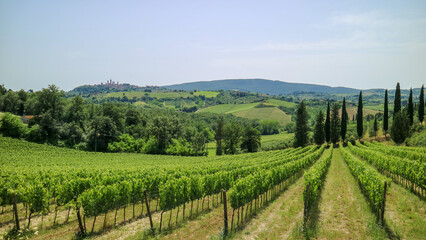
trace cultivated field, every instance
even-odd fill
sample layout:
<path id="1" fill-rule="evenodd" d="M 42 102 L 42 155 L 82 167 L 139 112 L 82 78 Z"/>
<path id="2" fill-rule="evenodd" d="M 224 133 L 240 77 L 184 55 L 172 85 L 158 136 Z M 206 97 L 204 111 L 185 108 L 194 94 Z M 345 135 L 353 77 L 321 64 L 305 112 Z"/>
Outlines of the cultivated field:
<path id="1" fill-rule="evenodd" d="M 238 117 L 246 118 L 251 119 L 266 120 L 264 119 L 272 120 L 276 120 L 283 126 L 291 121 L 291 116 L 287 114 L 283 111 L 278 108 L 278 106 L 293 107 L 293 104 L 291 103 L 278 100 L 268 100 L 264 105 L 267 107 L 259 107 L 260 103 L 236 104 L 223 104 L 210 107 L 199 110 L 199 112 L 207 112 L 225 114 L 232 114 Z"/>
<path id="2" fill-rule="evenodd" d="M 72 239 L 81 231 L 87 238 L 102 239 L 218 239 L 224 237 L 224 189 L 226 194 L 228 229 L 228 237 L 236 239 L 294 239 L 307 238 L 330 239 L 385 239 L 389 238 L 414 239 L 423 239 L 426 234 L 425 170 L 426 148 L 388 146 L 378 143 L 359 143 L 345 147 L 310 146 L 302 148 L 218 157 L 180 157 L 137 154 L 91 153 L 36 144 L 14 139 L 0 137 L 0 197 L 2 208 L 0 219 L 0 234 L 5 235 L 16 223 L 13 207 L 13 195 L 17 203 L 16 211 L 21 229 L 28 226 L 33 231 L 29 236 L 35 239 Z M 149 205 L 154 232 L 151 228 L 147 205 Z M 80 214 L 81 225 L 76 214 Z"/>

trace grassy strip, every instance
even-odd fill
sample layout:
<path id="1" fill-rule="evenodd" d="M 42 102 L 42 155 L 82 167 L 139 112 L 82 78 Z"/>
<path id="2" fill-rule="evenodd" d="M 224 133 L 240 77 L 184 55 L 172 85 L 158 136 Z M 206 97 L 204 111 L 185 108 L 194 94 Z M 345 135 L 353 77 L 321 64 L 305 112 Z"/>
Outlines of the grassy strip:
<path id="1" fill-rule="evenodd" d="M 385 202 L 386 186 L 390 187 L 391 181 L 387 178 L 382 175 L 375 169 L 371 166 L 357 158 L 348 151 L 344 149 L 342 145 L 340 145 L 340 149 L 343 155 L 345 161 L 349 167 L 352 174 L 357 180 L 362 191 L 369 202 L 373 212 L 377 214 L 379 220 L 383 222 L 383 215 Z"/>
<path id="2" fill-rule="evenodd" d="M 324 177 L 329 167 L 333 153 L 333 145 L 331 145 L 330 149 L 324 154 L 322 158 L 315 163 L 308 171 L 304 176 L 305 180 L 304 190 L 303 195 L 304 193 L 305 211 L 304 216 L 305 222 L 307 219 L 310 211 L 313 206 L 317 201 L 324 182 Z"/>

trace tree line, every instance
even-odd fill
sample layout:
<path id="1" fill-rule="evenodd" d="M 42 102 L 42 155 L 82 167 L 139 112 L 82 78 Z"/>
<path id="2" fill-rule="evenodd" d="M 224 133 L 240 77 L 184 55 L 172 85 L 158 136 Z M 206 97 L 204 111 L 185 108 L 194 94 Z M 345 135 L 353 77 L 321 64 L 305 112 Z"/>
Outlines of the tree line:
<path id="1" fill-rule="evenodd" d="M 230 122 L 225 124 L 224 119 L 220 118 L 217 123 L 216 133 L 215 137 L 216 141 L 216 155 L 231 154 L 235 154 L 242 151 L 252 152 L 256 152 L 260 150 L 261 145 L 261 141 L 260 132 L 254 127 L 249 125 L 243 126 L 235 122 Z"/>
<path id="2" fill-rule="evenodd" d="M 410 133 L 410 128 L 417 124 L 422 129 L 424 118 L 424 84 L 422 86 L 419 97 L 419 102 L 414 106 L 412 87 L 411 87 L 407 105 L 403 108 L 401 102 L 401 93 L 400 84 L 397 83 L 395 94 L 393 114 L 391 119 L 390 117 L 388 97 L 388 89 L 385 90 L 385 95 L 383 112 L 382 129 L 386 137 L 390 129 L 390 135 L 393 141 L 399 144 L 403 143 Z M 325 142 L 337 144 L 341 139 L 343 142 L 347 141 L 347 137 L 348 125 L 350 122 L 346 108 L 346 99 L 343 98 L 341 110 L 340 106 L 337 102 L 330 106 L 330 102 L 328 102 L 324 121 L 324 114 L 321 110 L 316 117 L 315 124 L 313 131 L 313 139 L 316 144 L 321 145 Z M 298 106 L 296 117 L 296 125 L 294 147 L 305 146 L 309 143 L 309 137 L 308 116 L 305 103 L 302 101 Z M 359 140 L 364 136 L 365 130 L 363 112 L 363 108 L 362 91 L 360 91 L 357 108 L 356 121 L 356 136 Z M 379 114 L 374 115 L 374 122 L 371 127 L 374 135 L 376 135 L 379 128 L 377 119 Z M 391 120 L 392 125 L 389 130 L 389 120 Z"/>
<path id="3" fill-rule="evenodd" d="M 217 128 L 216 122 L 220 119 L 227 122 L 223 129 L 224 147 L 224 153 L 234 154 L 240 151 L 257 151 L 260 146 L 260 133 L 261 125 L 258 121 L 240 118 L 230 115 L 223 115 L 208 113 L 202 113 L 192 114 L 163 109 L 148 109 L 136 107 L 130 104 L 116 103 L 89 104 L 80 96 L 75 96 L 69 99 L 64 97 L 64 92 L 54 85 L 36 92 L 23 90 L 17 91 L 8 90 L 1 84 L 0 89 L 0 111 L 6 112 L 0 122 L 0 131 L 3 135 L 18 138 L 23 138 L 29 141 L 90 151 L 131 152 L 154 154 L 185 155 L 207 155 L 206 143 L 215 140 Z M 248 142 L 244 136 L 252 136 Z M 251 141 L 258 143 L 255 148 Z M 29 121 L 25 125 L 23 121 Z M 22 120 L 15 115 L 21 116 Z"/>

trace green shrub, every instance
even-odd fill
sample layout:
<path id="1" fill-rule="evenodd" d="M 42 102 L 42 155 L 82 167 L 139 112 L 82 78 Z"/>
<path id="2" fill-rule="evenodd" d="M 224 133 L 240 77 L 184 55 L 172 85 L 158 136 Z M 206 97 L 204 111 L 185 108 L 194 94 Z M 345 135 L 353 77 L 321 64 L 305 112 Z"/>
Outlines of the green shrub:
<path id="1" fill-rule="evenodd" d="M 293 139 L 289 139 L 285 140 L 280 140 L 272 141 L 262 144 L 262 148 L 261 146 L 262 151 L 280 150 L 283 149 L 289 148 L 293 146 Z"/>
<path id="2" fill-rule="evenodd" d="M 0 127 L 0 132 L 5 136 L 16 138 L 26 137 L 25 136 L 27 132 L 27 128 L 19 118 L 19 117 L 13 115 L 9 113 L 5 113 L 1 120 Z"/>
<path id="3" fill-rule="evenodd" d="M 261 126 L 260 125 L 262 135 L 267 135 L 278 134 L 280 129 L 280 125 L 278 121 L 274 120 L 270 120 L 266 119 L 268 120 L 263 120 L 260 122 Z"/>
<path id="4" fill-rule="evenodd" d="M 407 146 L 411 146 L 426 147 L 426 130 L 422 129 L 423 130 L 414 132 L 410 138 L 407 138 L 405 142 Z"/>
<path id="5" fill-rule="evenodd" d="M 20 239 L 29 239 L 37 233 L 33 231 L 35 230 L 31 230 L 27 228 L 24 228 L 20 230 L 15 229 L 17 228 L 12 228 L 11 230 L 7 232 L 7 233 L 4 237 L 5 240 Z"/>
<path id="6" fill-rule="evenodd" d="M 87 144 L 88 143 L 82 142 L 81 143 L 75 144 L 73 147 L 74 149 L 84 151 L 88 149 Z"/>
<path id="7" fill-rule="evenodd" d="M 143 139 L 136 139 L 136 140 L 131 136 L 128 134 L 122 134 L 119 138 L 120 141 L 111 143 L 108 144 L 108 151 L 113 152 L 125 152 L 132 153 L 141 152 L 143 147 L 143 143 L 144 143 Z"/>
<path id="8" fill-rule="evenodd" d="M 166 154 L 171 155 L 189 156 L 193 154 L 191 154 L 191 149 L 190 149 L 186 140 L 182 139 L 172 139 L 172 143 L 170 144 L 166 150 Z"/>
<path id="9" fill-rule="evenodd" d="M 45 141 L 45 137 L 42 130 L 38 124 L 34 124 L 28 131 L 28 133 L 26 138 L 28 141 L 35 142 L 40 142 L 38 143 Z"/>
<path id="10" fill-rule="evenodd" d="M 143 147 L 143 153 L 150 154 L 159 154 L 161 153 L 157 146 L 158 146 L 158 142 L 156 138 L 155 137 L 151 137 L 146 143 Z"/>

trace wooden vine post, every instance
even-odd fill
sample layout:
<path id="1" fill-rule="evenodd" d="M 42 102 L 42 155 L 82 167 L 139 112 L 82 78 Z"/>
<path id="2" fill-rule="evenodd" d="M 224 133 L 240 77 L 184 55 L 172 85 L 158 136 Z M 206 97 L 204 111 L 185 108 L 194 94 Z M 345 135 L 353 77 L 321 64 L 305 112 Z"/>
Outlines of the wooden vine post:
<path id="1" fill-rule="evenodd" d="M 76 204 L 76 209 L 78 221 L 79 226 L 81 235 L 83 236 L 85 235 L 85 231 L 82 223 L 80 211 L 80 207 L 77 206 L 77 198 L 78 197 L 74 196 L 74 200 Z"/>
<path id="2" fill-rule="evenodd" d="M 224 212 L 224 235 L 227 236 L 228 232 L 228 220 L 227 211 L 228 213 L 227 208 L 227 201 L 226 192 L 227 191 L 223 190 L 223 196 Z"/>
<path id="3" fill-rule="evenodd" d="M 145 189 L 143 190 L 145 199 L 146 205 L 148 216 L 150 221 L 151 231 L 154 231 L 152 219 L 151 215 L 148 201 L 147 196 L 146 190 Z"/>
<path id="4" fill-rule="evenodd" d="M 381 213 L 381 217 L 380 215 L 382 225 L 384 225 L 384 217 L 385 207 L 386 197 L 387 187 L 387 183 L 385 180 L 384 185 L 384 190 L 383 199 Z"/>
<path id="5" fill-rule="evenodd" d="M 20 230 L 19 220 L 17 207 L 16 196 L 15 192 L 12 192 L 12 197 L 13 209 L 15 221 L 15 228 L 18 230 Z"/>
<path id="6" fill-rule="evenodd" d="M 309 203 L 308 205 L 309 197 L 309 193 L 310 185 L 309 182 L 306 188 L 306 192 L 304 202 L 304 225 L 306 224 L 308 216 L 308 209 Z"/>

